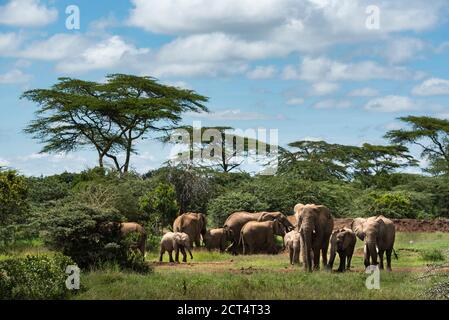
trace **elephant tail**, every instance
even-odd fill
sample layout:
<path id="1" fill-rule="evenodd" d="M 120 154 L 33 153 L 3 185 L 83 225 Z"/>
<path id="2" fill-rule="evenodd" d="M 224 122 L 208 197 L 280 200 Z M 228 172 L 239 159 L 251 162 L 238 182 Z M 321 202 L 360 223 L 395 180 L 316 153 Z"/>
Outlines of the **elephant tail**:
<path id="1" fill-rule="evenodd" d="M 393 253 L 396 260 L 398 260 L 398 256 L 395 250 L 394 249 L 393 247 L 392 251 L 393 249 Z"/>

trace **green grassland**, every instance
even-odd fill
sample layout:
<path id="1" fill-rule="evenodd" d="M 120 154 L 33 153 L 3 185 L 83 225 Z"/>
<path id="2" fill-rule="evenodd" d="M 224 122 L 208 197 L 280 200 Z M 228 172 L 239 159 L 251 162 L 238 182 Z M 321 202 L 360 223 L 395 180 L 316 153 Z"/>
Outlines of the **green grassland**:
<path id="1" fill-rule="evenodd" d="M 160 263 L 158 254 L 155 250 L 149 252 L 146 258 L 149 264 L 154 265 L 154 272 L 145 275 L 120 271 L 117 267 L 112 266 L 99 270 L 82 273 L 81 283 L 83 288 L 72 297 L 75 299 L 346 299 L 423 299 L 427 297 L 423 294 L 434 282 L 433 278 L 422 278 L 427 266 L 437 263 L 445 263 L 449 248 L 449 233 L 398 233 L 395 246 L 399 259 L 393 261 L 393 272 L 382 272 L 380 278 L 380 290 L 368 290 L 365 285 L 367 276 L 364 272 L 363 263 L 363 243 L 358 240 L 351 271 L 342 274 L 334 272 L 330 273 L 323 270 L 311 273 L 304 272 L 300 266 L 289 266 L 287 253 L 271 255 L 234 256 L 217 252 L 209 252 L 203 248 L 193 250 L 194 258 L 186 263 L 174 264 L 168 263 L 168 256 L 164 255 L 164 262 Z M 22 244 L 5 254 L 0 255 L 0 259 L 11 255 L 42 254 L 52 254 L 38 241 L 28 246 Z M 447 277 L 449 273 L 442 272 L 442 276 Z"/>

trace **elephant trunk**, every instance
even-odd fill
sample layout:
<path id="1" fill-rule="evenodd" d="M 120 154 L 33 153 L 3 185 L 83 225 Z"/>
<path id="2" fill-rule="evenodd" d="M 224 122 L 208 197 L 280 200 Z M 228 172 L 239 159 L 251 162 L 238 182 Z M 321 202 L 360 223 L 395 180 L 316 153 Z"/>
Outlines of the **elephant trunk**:
<path id="1" fill-rule="evenodd" d="M 311 272 L 312 270 L 312 234 L 313 230 L 308 228 L 301 228 L 300 232 L 302 248 L 303 260 L 305 270 Z"/>
<path id="2" fill-rule="evenodd" d="M 366 241 L 365 244 L 364 261 L 365 267 L 368 267 L 370 265 L 377 265 L 377 255 L 378 255 L 377 251 L 377 247 L 375 242 L 370 242 Z M 371 262 L 370 260 L 371 258 Z"/>

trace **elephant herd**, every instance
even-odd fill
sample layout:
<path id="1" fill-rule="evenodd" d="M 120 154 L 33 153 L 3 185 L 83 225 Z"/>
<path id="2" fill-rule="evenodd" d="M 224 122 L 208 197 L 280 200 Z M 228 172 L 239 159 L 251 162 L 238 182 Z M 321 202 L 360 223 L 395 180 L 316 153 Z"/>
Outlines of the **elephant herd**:
<path id="1" fill-rule="evenodd" d="M 294 208 L 294 215 L 288 217 L 280 212 L 261 212 L 251 213 L 242 211 L 233 213 L 228 217 L 221 228 L 207 229 L 207 220 L 205 214 L 189 212 L 179 215 L 173 223 L 173 232 L 167 232 L 162 238 L 160 245 L 160 261 L 162 261 L 164 253 L 168 252 L 170 262 L 179 262 L 179 250 L 183 256 L 183 262 L 187 261 L 186 250 L 193 260 L 192 249 L 194 243 L 196 247 L 201 247 L 201 239 L 208 250 L 218 249 L 222 252 L 226 251 L 233 254 L 278 253 L 280 248 L 276 244 L 276 236 L 281 236 L 283 240 L 283 249 L 288 250 L 291 264 L 299 264 L 301 256 L 304 269 L 308 271 L 319 270 L 321 257 L 324 268 L 332 270 L 337 253 L 340 260 L 338 271 L 342 272 L 350 268 L 356 242 L 358 238 L 364 242 L 364 266 L 379 265 L 380 270 L 384 268 L 384 253 L 386 254 L 387 270 L 391 271 L 391 257 L 394 252 L 395 227 L 392 221 L 382 216 L 377 216 L 366 218 L 354 218 L 350 226 L 334 230 L 334 221 L 330 211 L 326 206 L 313 204 L 305 204 L 298 203 Z M 330 245 L 329 261 L 327 253 Z M 175 260 L 171 255 L 175 251 Z"/>

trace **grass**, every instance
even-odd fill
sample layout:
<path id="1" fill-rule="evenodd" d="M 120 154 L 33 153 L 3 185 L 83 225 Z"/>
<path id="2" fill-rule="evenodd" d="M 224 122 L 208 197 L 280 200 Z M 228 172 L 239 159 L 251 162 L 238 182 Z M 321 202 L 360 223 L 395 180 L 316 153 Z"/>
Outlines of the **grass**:
<path id="1" fill-rule="evenodd" d="M 435 284 L 434 279 L 428 278 L 419 280 L 427 264 L 439 261 L 441 253 L 445 260 L 449 245 L 449 233 L 398 233 L 395 246 L 399 259 L 392 262 L 393 272 L 381 272 L 380 290 L 369 290 L 364 286 L 367 276 L 363 271 L 363 243 L 358 240 L 353 261 L 353 271 L 342 274 L 321 271 L 308 274 L 300 266 L 289 266 L 287 254 L 271 255 L 234 256 L 217 252 L 209 252 L 205 249 L 193 250 L 194 260 L 188 259 L 188 263 L 170 264 L 166 253 L 163 264 L 158 262 L 159 258 L 158 252 L 148 252 L 147 261 L 154 266 L 154 272 L 147 275 L 123 272 L 113 266 L 100 270 L 82 273 L 81 284 L 84 289 L 73 296 L 74 299 L 345 299 L 422 299 L 425 291 Z M 36 252 L 45 252 L 44 248 L 31 247 L 27 250 L 16 250 L 15 254 L 19 255 Z M 440 276 L 447 280 L 447 272 Z M 334 266 L 338 266 L 338 257 Z"/>

